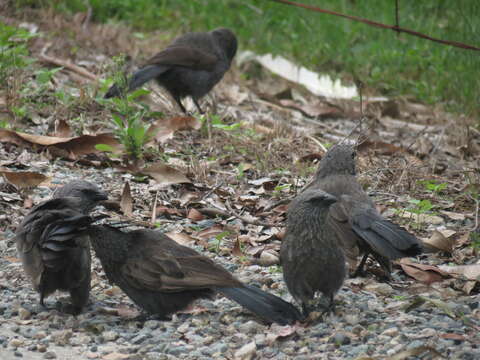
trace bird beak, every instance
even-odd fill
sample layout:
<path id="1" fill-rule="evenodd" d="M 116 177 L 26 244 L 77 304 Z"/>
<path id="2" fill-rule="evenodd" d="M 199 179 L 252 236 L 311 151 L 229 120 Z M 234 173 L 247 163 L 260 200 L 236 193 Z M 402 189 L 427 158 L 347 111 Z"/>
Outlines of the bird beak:
<path id="1" fill-rule="evenodd" d="M 97 193 L 95 196 L 95 200 L 97 201 L 108 200 L 108 198 L 107 194 L 102 192 L 103 193 Z"/>
<path id="2" fill-rule="evenodd" d="M 329 205 L 334 203 L 337 202 L 338 198 L 331 194 L 329 194 L 328 193 L 324 195 L 324 202 Z"/>

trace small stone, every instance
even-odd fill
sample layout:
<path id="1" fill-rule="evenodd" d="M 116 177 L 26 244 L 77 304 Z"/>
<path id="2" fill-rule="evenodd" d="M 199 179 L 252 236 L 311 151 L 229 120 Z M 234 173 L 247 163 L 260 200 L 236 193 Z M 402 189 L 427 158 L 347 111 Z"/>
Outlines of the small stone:
<path id="1" fill-rule="evenodd" d="M 151 336 L 150 334 L 139 334 L 138 336 L 134 337 L 131 341 L 132 344 L 138 345 L 142 343 L 146 340 L 152 337 Z"/>
<path id="2" fill-rule="evenodd" d="M 71 338 L 70 340 L 70 344 L 73 345 L 82 345 L 90 343 L 92 341 L 91 337 L 85 334 L 78 334 L 78 335 Z"/>
<path id="3" fill-rule="evenodd" d="M 394 327 L 387 329 L 380 334 L 384 336 L 394 337 L 398 335 L 399 333 L 399 332 L 398 328 Z"/>
<path id="4" fill-rule="evenodd" d="M 57 357 L 56 353 L 52 351 L 49 351 L 47 352 L 43 355 L 44 360 L 45 359 L 56 359 Z"/>
<path id="5" fill-rule="evenodd" d="M 117 333 L 114 331 L 106 331 L 102 333 L 102 335 L 105 341 L 114 341 L 119 337 Z"/>
<path id="6" fill-rule="evenodd" d="M 366 329 L 363 326 L 359 325 L 355 325 L 352 329 L 352 332 L 357 335 L 359 335 Z"/>
<path id="7" fill-rule="evenodd" d="M 177 328 L 177 330 L 179 333 L 183 333 L 187 332 L 188 328 L 189 328 L 189 324 L 187 323 L 185 323 L 181 325 Z"/>
<path id="8" fill-rule="evenodd" d="M 61 331 L 57 331 L 53 332 L 51 336 L 53 341 L 58 345 L 64 346 L 65 345 L 69 345 L 70 343 L 70 338 L 71 338 L 73 334 L 71 330 L 59 330 Z"/>
<path id="9" fill-rule="evenodd" d="M 31 312 L 28 310 L 22 307 L 21 306 L 18 310 L 18 315 L 21 320 L 26 320 L 30 319 L 31 315 Z"/>
<path id="10" fill-rule="evenodd" d="M 241 333 L 248 334 L 256 334 L 259 330 L 261 326 L 256 322 L 251 320 L 244 323 L 242 323 L 238 328 Z"/>
<path id="11" fill-rule="evenodd" d="M 353 326 L 358 324 L 359 320 L 359 319 L 358 315 L 352 314 L 345 314 L 344 316 L 344 320 L 349 324 Z"/>
<path id="12" fill-rule="evenodd" d="M 17 347 L 21 347 L 24 343 L 21 339 L 15 339 L 15 338 L 11 340 L 10 339 L 9 346 L 17 348 Z"/>
<path id="13" fill-rule="evenodd" d="M 246 344 L 236 351 L 234 355 L 235 359 L 242 360 L 249 360 L 253 358 L 256 353 L 257 348 L 255 342 L 251 342 Z"/>
<path id="14" fill-rule="evenodd" d="M 130 355 L 116 352 L 112 352 L 102 357 L 104 358 L 101 359 L 106 360 L 120 360 L 125 359 L 129 357 L 130 357 Z"/>
<path id="15" fill-rule="evenodd" d="M 14 354 L 16 357 L 23 357 L 23 354 L 18 351 L 15 351 Z"/>
<path id="16" fill-rule="evenodd" d="M 37 350 L 38 352 L 43 353 L 47 351 L 47 346 L 44 344 L 37 344 Z"/>
<path id="17" fill-rule="evenodd" d="M 217 343 L 213 345 L 212 346 L 212 354 L 224 354 L 228 349 L 228 348 L 227 344 L 223 343 Z"/>
<path id="18" fill-rule="evenodd" d="M 421 341 L 419 340 L 415 340 L 411 342 L 411 343 L 407 345 L 406 349 L 409 350 L 411 350 L 422 346 L 425 344 Z"/>
<path id="19" fill-rule="evenodd" d="M 339 346 L 343 345 L 347 345 L 350 344 L 351 340 L 346 334 L 342 333 L 337 333 L 332 337 L 330 338 L 330 342 L 335 344 Z"/>
<path id="20" fill-rule="evenodd" d="M 158 328 L 159 326 L 159 322 L 154 320 L 149 320 L 144 323 L 144 327 L 148 329 L 154 330 Z"/>

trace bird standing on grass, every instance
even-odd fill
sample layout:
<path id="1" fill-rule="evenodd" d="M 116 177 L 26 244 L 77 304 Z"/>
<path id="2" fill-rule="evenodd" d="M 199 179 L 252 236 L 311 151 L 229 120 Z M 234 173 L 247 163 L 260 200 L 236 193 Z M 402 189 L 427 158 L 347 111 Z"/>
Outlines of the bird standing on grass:
<path id="1" fill-rule="evenodd" d="M 34 207 L 17 228 L 15 240 L 17 248 L 23 267 L 35 290 L 40 293 L 40 304 L 44 307 L 44 298 L 58 290 L 70 292 L 71 303 L 61 310 L 74 314 L 80 313 L 83 307 L 87 304 L 90 290 L 91 264 L 90 248 L 87 236 L 79 232 L 70 234 L 60 232 L 50 237 L 49 230 L 59 221 L 63 222 L 67 219 L 80 219 L 76 226 L 80 228 L 87 225 L 82 216 L 89 213 L 97 205 L 99 201 L 107 199 L 107 195 L 96 186 L 86 181 L 72 181 L 56 191 L 52 199 L 43 202 Z"/>
<path id="2" fill-rule="evenodd" d="M 284 279 L 291 294 L 302 307 L 305 316 L 315 310 L 327 311 L 332 309 L 334 305 L 333 299 L 335 294 L 342 286 L 346 273 L 345 257 L 334 231 L 327 223 L 329 207 L 337 201 L 335 197 L 321 190 L 312 190 L 305 191 L 297 196 L 289 206 L 287 214 L 287 227 L 285 235 L 282 241 L 280 256 L 283 270 Z M 320 292 L 323 296 L 315 298 L 316 292 Z"/>
<path id="3" fill-rule="evenodd" d="M 183 112 L 187 112 L 180 99 L 190 96 L 199 112 L 203 113 L 197 101 L 204 96 L 218 83 L 229 68 L 237 50 L 237 38 L 231 30 L 224 28 L 219 28 L 208 32 L 196 32 L 184 34 L 176 39 L 165 49 L 148 60 L 144 66 L 134 73 L 128 81 L 127 91 L 131 91 L 154 79 L 170 93 Z M 105 98 L 118 97 L 123 90 L 116 83 L 106 93 Z"/>
<path id="4" fill-rule="evenodd" d="M 380 264 L 389 276 L 391 272 L 391 260 L 406 257 L 419 255 L 423 250 L 421 242 L 413 235 L 401 227 L 382 217 L 376 209 L 375 205 L 357 181 L 355 165 L 355 149 L 351 145 L 339 144 L 332 147 L 322 159 L 311 183 L 306 187 L 305 191 L 312 189 L 320 189 L 337 197 L 337 202 L 329 207 L 328 223 L 334 230 L 348 258 L 356 260 L 358 253 L 364 254 L 354 276 L 362 274 L 365 263 L 369 255 L 373 256 Z"/>
<path id="5" fill-rule="evenodd" d="M 179 244 L 160 232 L 145 229 L 126 232 L 107 225 L 91 225 L 85 230 L 109 280 L 121 288 L 136 304 L 148 313 L 156 316 L 161 319 L 168 319 L 169 315 L 184 309 L 196 299 L 212 297 L 216 292 L 220 293 L 241 305 L 267 321 L 282 324 L 289 324 L 301 319 L 301 315 L 294 306 L 278 297 L 263 291 L 256 287 L 243 284 L 222 267 L 188 247 Z M 50 236 L 65 233 L 76 233 L 82 228 L 87 215 L 82 218 L 70 219 L 50 229 Z"/>

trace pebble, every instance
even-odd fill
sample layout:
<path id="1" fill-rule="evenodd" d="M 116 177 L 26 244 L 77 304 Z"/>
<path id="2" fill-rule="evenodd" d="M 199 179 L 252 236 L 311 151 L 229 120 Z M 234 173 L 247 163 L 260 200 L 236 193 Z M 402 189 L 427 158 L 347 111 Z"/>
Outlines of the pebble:
<path id="1" fill-rule="evenodd" d="M 56 353 L 51 351 L 49 351 L 47 352 L 43 355 L 44 360 L 45 359 L 56 359 L 57 357 Z"/>
<path id="2" fill-rule="evenodd" d="M 26 320 L 30 319 L 31 315 L 31 313 L 30 311 L 26 309 L 21 307 L 18 311 L 18 315 L 21 320 Z"/>
<path id="3" fill-rule="evenodd" d="M 22 340 L 14 338 L 10 340 L 9 345 L 10 347 L 14 347 L 15 348 L 23 346 L 24 342 Z"/>
<path id="4" fill-rule="evenodd" d="M 246 344 L 236 351 L 234 355 L 235 359 L 242 360 L 249 360 L 253 358 L 256 353 L 256 346 L 255 342 L 251 342 Z"/>
<path id="5" fill-rule="evenodd" d="M 106 331 L 102 333 L 103 339 L 106 341 L 115 341 L 119 336 L 117 332 L 113 331 Z"/>

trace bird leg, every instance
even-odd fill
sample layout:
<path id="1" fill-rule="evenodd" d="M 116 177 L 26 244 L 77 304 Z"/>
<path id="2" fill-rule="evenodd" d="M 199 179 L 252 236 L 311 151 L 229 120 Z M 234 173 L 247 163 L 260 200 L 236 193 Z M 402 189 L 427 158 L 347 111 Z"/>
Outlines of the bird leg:
<path id="1" fill-rule="evenodd" d="M 352 276 L 352 277 L 363 276 L 364 274 L 363 268 L 369 255 L 369 253 L 365 253 L 365 254 L 362 259 L 359 265 L 356 270 Z"/>
<path id="2" fill-rule="evenodd" d="M 82 307 L 79 307 L 69 303 L 60 303 L 57 305 L 57 309 L 61 312 L 66 314 L 75 315 L 73 316 L 79 315 L 82 311 Z"/>
<path id="3" fill-rule="evenodd" d="M 205 112 L 203 111 L 198 103 L 198 101 L 194 98 L 192 98 L 195 105 L 200 114 L 202 114 L 202 116 Z"/>
<path id="4" fill-rule="evenodd" d="M 41 306 L 45 308 L 47 308 L 45 304 L 44 303 L 44 295 L 42 291 L 40 294 L 40 301 L 39 301 Z"/>
<path id="5" fill-rule="evenodd" d="M 181 109 L 184 114 L 188 114 L 184 106 L 183 105 L 179 96 L 175 96 L 173 97 L 175 101 Z"/>

